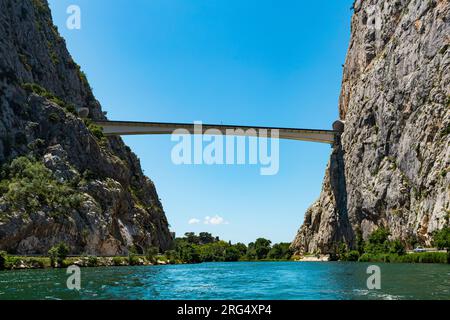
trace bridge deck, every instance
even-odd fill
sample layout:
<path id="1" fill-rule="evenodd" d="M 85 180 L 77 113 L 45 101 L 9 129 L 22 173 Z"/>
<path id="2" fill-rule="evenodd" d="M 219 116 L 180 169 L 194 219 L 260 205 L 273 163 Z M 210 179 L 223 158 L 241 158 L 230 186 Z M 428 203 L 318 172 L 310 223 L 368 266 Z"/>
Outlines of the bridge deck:
<path id="1" fill-rule="evenodd" d="M 208 130 L 214 129 L 220 131 L 220 133 L 238 136 L 258 136 L 259 130 L 268 130 L 268 136 L 270 137 L 270 130 L 278 130 L 280 139 L 285 139 L 316 142 L 332 144 L 334 143 L 337 132 L 332 130 L 299 129 L 293 128 L 261 127 L 257 127 L 230 125 L 220 125 L 202 124 L 200 133 L 194 124 L 176 123 L 141 122 L 119 121 L 98 121 L 94 123 L 103 128 L 103 133 L 108 136 L 119 135 L 138 135 L 171 134 L 178 129 L 183 129 L 192 134 L 203 134 Z"/>

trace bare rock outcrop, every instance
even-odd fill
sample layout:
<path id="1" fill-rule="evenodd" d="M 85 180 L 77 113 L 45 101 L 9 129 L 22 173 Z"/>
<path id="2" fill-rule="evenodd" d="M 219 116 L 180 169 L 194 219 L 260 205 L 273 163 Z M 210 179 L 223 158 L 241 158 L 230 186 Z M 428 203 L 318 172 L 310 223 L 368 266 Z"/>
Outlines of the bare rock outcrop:
<path id="1" fill-rule="evenodd" d="M 91 124 L 92 120 L 106 119 L 100 104 L 94 97 L 85 75 L 73 60 L 52 21 L 51 13 L 46 0 L 0 0 L 0 164 L 2 165 L 0 187 L 0 249 L 19 254 L 46 253 L 49 248 L 59 242 L 68 243 L 73 254 L 114 255 L 127 253 L 131 246 L 141 252 L 151 245 L 166 251 L 171 245 L 172 238 L 168 228 L 168 223 L 154 185 L 142 172 L 139 160 L 118 137 L 103 137 L 100 130 Z M 46 181 L 47 185 L 39 186 L 40 181 Z M 80 112 L 89 119 L 81 119 Z"/>
<path id="2" fill-rule="evenodd" d="M 318 201 L 309 208 L 305 216 L 305 221 L 291 246 L 298 252 L 334 252 L 340 241 L 354 247 L 357 232 L 365 238 L 375 229 L 382 225 L 390 230 L 392 238 L 404 240 L 415 238 L 425 244 L 430 244 L 432 233 L 448 224 L 450 213 L 450 6 L 449 0 L 357 0 L 354 5 L 350 45 L 345 65 L 339 109 L 341 119 L 345 121 L 345 130 L 338 145 L 334 149 Z"/>

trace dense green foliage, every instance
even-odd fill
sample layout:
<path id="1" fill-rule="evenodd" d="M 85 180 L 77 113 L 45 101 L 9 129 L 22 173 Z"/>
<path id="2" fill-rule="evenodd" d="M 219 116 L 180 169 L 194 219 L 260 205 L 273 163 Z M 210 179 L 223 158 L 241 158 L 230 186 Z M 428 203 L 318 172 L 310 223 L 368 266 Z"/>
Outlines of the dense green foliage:
<path id="1" fill-rule="evenodd" d="M 99 261 L 98 257 L 94 256 L 88 256 L 87 261 L 87 266 L 90 267 L 94 267 L 98 266 Z"/>
<path id="2" fill-rule="evenodd" d="M 388 230 L 382 227 L 374 231 L 369 237 L 364 247 L 364 252 L 367 253 L 371 254 L 388 253 L 390 250 L 390 243 L 388 239 L 388 238 L 390 234 Z"/>
<path id="3" fill-rule="evenodd" d="M 434 252 L 406 253 L 405 245 L 400 240 L 389 240 L 390 232 L 384 228 L 379 228 L 372 233 L 365 242 L 357 232 L 357 250 L 351 250 L 350 252 L 345 244 L 341 244 L 337 251 L 337 258 L 342 261 L 378 262 L 405 263 L 447 263 L 450 259 L 450 254 L 443 252 Z M 444 228 L 433 235 L 433 244 L 439 249 L 447 249 L 450 245 L 450 228 Z M 406 245 L 416 244 L 417 240 L 411 238 L 406 243 Z"/>
<path id="4" fill-rule="evenodd" d="M 138 256 L 135 252 L 131 251 L 130 250 L 128 257 L 128 264 L 131 266 L 138 265 L 140 264 L 140 260 Z"/>
<path id="5" fill-rule="evenodd" d="M 290 247 L 290 243 L 277 243 L 279 244 L 274 244 L 270 250 L 267 256 L 268 259 L 275 260 L 288 260 L 292 257 L 293 253 L 293 251 Z"/>
<path id="6" fill-rule="evenodd" d="M 145 256 L 148 262 L 155 263 L 157 260 L 157 256 L 159 252 L 158 248 L 154 247 L 150 247 L 145 250 Z"/>
<path id="7" fill-rule="evenodd" d="M 411 253 L 402 255 L 394 254 L 364 254 L 360 257 L 358 261 L 363 262 L 375 262 L 398 263 L 447 263 L 447 253 L 443 252 L 422 252 L 420 253 Z"/>
<path id="8" fill-rule="evenodd" d="M 86 126 L 92 135 L 96 138 L 101 142 L 104 143 L 106 140 L 106 138 L 103 132 L 103 128 L 100 126 L 99 126 L 92 122 L 93 121 L 89 119 L 85 119 L 83 120 Z"/>
<path id="9" fill-rule="evenodd" d="M 256 255 L 256 259 L 260 260 L 266 258 L 271 248 L 271 241 L 263 238 L 259 238 L 254 242 L 256 243 L 250 243 L 249 246 L 249 250 L 254 251 L 255 255 Z"/>
<path id="10" fill-rule="evenodd" d="M 68 183 L 60 182 L 53 176 L 52 172 L 48 169 L 40 162 L 32 158 L 24 157 L 20 157 L 13 160 L 10 165 L 3 165 L 0 172 L 0 195 L 14 210 L 21 211 L 30 214 L 35 212 L 44 208 L 53 216 L 70 213 L 74 209 L 78 209 L 83 200 L 83 195 L 72 188 Z"/>
<path id="11" fill-rule="evenodd" d="M 446 227 L 434 233 L 433 240 L 433 245 L 437 247 L 439 249 L 445 249 L 449 250 L 450 248 L 450 227 Z"/>
<path id="12" fill-rule="evenodd" d="M 248 247 L 242 243 L 232 244 L 221 240 L 217 237 L 213 237 L 210 233 L 202 232 L 198 236 L 194 233 L 186 233 L 184 237 L 175 239 L 175 248 L 170 253 L 166 252 L 166 256 L 171 261 L 175 260 L 187 263 L 214 262 L 227 262 L 243 260 L 289 260 L 292 255 L 289 243 L 282 243 L 271 246 L 270 240 L 259 238 L 254 243 L 250 243 Z"/>
<path id="13" fill-rule="evenodd" d="M 346 255 L 344 260 L 349 261 L 354 261 L 352 262 L 358 261 L 359 257 L 360 257 L 360 253 L 358 251 L 354 250 L 350 251 L 346 254 Z"/>
<path id="14" fill-rule="evenodd" d="M 63 266 L 63 263 L 67 256 L 69 252 L 69 248 L 66 244 L 62 243 L 59 244 L 54 246 L 48 251 L 49 258 L 50 256 L 51 265 L 54 266 L 58 267 L 59 266 Z"/>

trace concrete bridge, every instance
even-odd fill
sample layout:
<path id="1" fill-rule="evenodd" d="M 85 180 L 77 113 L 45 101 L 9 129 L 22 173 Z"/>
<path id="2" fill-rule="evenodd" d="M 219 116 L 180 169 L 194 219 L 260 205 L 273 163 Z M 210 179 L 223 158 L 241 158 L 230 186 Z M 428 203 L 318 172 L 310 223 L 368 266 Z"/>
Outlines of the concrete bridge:
<path id="1" fill-rule="evenodd" d="M 270 138 L 270 130 L 278 130 L 280 139 L 284 139 L 334 144 L 338 135 L 344 131 L 344 122 L 339 120 L 333 123 L 333 130 L 300 129 L 296 128 L 260 127 L 241 126 L 231 125 L 221 125 L 201 124 L 201 133 L 198 129 L 199 127 L 194 124 L 178 123 L 140 122 L 120 121 L 98 121 L 93 123 L 103 128 L 103 133 L 108 136 L 121 135 L 154 135 L 171 134 L 178 129 L 183 129 L 192 134 L 204 134 L 207 130 L 214 129 L 219 131 L 223 134 L 229 134 L 237 136 L 258 136 L 259 130 L 267 130 Z"/>

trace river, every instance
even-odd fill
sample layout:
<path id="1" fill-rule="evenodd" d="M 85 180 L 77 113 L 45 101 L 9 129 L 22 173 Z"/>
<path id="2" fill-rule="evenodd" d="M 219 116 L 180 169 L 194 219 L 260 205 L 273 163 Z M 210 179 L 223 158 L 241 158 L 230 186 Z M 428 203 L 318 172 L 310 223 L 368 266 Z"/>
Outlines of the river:
<path id="1" fill-rule="evenodd" d="M 359 263 L 324 262 L 239 262 L 235 263 L 209 263 L 189 265 L 145 266 L 85 268 L 81 269 L 81 288 L 80 292 L 68 290 L 66 283 L 68 277 L 64 269 L 6 271 L 0 272 L 0 299 L 181 299 L 351 299 L 450 299 L 450 265 L 426 264 L 376 264 L 381 270 L 381 289 L 369 290 L 366 284 L 368 276 L 367 269 L 371 264 Z"/>

